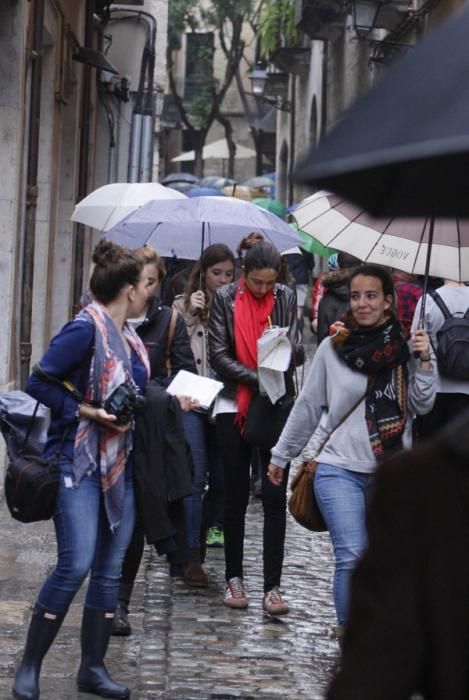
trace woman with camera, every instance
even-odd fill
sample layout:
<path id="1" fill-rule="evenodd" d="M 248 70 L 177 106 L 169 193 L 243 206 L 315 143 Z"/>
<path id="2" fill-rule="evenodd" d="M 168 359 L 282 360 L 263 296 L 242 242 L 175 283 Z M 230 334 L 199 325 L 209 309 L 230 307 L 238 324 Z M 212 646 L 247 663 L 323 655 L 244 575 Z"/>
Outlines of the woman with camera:
<path id="1" fill-rule="evenodd" d="M 142 260 L 130 251 L 103 239 L 93 253 L 94 268 L 90 283 L 94 300 L 54 338 L 40 362 L 42 372 L 32 373 L 27 386 L 27 392 L 50 408 L 51 419 L 45 451 L 46 455 L 61 452 L 60 481 L 54 518 L 58 555 L 57 565 L 40 590 L 34 607 L 22 661 L 16 675 L 13 694 L 18 700 L 34 700 L 39 698 L 39 675 L 42 662 L 62 623 L 73 599 L 86 577 L 90 573 L 83 613 L 81 635 L 82 657 L 77 679 L 79 690 L 110 698 L 129 698 L 129 689 L 111 679 L 103 662 L 109 641 L 116 605 L 123 558 L 133 531 L 135 512 L 132 465 L 133 423 L 131 416 L 137 402 L 136 397 L 144 392 L 149 374 L 147 354 L 143 343 L 126 321 L 141 314 L 148 300 L 147 278 Z M 55 380 L 71 382 L 85 398 L 82 402 Z M 110 403 L 116 412 L 111 414 Z"/>
<path id="2" fill-rule="evenodd" d="M 225 485 L 224 513 L 226 580 L 224 603 L 228 608 L 248 608 L 248 599 L 243 582 L 243 553 L 246 511 L 249 498 L 252 447 L 244 437 L 246 418 L 252 398 L 259 390 L 257 366 L 257 341 L 270 324 L 287 328 L 296 364 L 301 364 L 304 358 L 298 327 L 296 296 L 292 289 L 277 282 L 283 266 L 280 254 L 271 244 L 262 241 L 256 243 L 246 252 L 242 267 L 243 275 L 239 281 L 218 289 L 212 302 L 209 329 L 209 344 L 211 364 L 224 387 L 215 405 L 217 431 L 222 451 Z M 266 479 L 270 453 L 260 449 L 264 519 L 263 548 L 264 586 L 263 611 L 276 615 L 289 613 L 289 607 L 282 597 L 279 589 L 283 563 L 286 522 L 286 483 L 278 490 Z M 294 394 L 293 377 L 294 361 L 285 376 L 287 395 Z"/>
<path id="3" fill-rule="evenodd" d="M 185 499 L 185 503 L 189 544 L 191 552 L 191 559 L 185 570 L 185 580 L 187 584 L 196 587 L 204 587 L 208 585 L 208 578 L 202 566 L 205 551 L 206 535 L 209 528 L 212 539 L 208 540 L 208 544 L 223 546 L 223 471 L 215 426 L 207 410 L 196 408 L 183 415 L 184 432 L 191 449 L 194 466 L 192 494 Z M 210 365 L 207 340 L 207 328 L 213 296 L 219 287 L 232 282 L 235 272 L 235 261 L 232 251 L 224 244 L 215 244 L 207 247 L 191 271 L 184 294 L 177 297 L 172 305 L 182 316 L 185 321 L 198 373 L 209 378 L 213 374 Z M 208 477 L 208 492 L 204 495 Z"/>

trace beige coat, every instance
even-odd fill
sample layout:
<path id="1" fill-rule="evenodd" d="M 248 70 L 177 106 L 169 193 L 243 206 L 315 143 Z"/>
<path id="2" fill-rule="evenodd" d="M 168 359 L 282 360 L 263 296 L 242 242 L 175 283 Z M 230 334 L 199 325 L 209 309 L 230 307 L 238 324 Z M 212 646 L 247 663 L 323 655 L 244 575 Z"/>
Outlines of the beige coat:
<path id="1" fill-rule="evenodd" d="M 173 302 L 173 306 L 184 319 L 190 340 L 190 344 L 195 360 L 198 373 L 203 376 L 209 376 L 208 355 L 207 346 L 206 327 L 202 324 L 198 315 L 192 313 L 185 308 L 185 295 L 178 295 Z"/>

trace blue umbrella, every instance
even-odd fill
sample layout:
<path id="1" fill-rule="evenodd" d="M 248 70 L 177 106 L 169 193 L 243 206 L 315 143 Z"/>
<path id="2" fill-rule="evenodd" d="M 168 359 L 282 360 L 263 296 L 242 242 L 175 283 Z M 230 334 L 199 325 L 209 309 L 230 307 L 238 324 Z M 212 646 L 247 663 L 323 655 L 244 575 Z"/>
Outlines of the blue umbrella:
<path id="1" fill-rule="evenodd" d="M 187 191 L 187 197 L 206 196 L 227 196 L 223 192 L 213 187 L 195 187 L 192 189 Z"/>
<path id="2" fill-rule="evenodd" d="M 196 261 L 205 247 L 215 243 L 225 243 L 235 252 L 240 240 L 253 231 L 261 232 L 266 240 L 271 242 L 281 252 L 300 244 L 304 241 L 291 227 L 275 215 L 248 202 L 230 197 L 212 197 L 208 196 L 174 200 L 157 200 L 151 201 L 131 214 L 107 232 L 107 237 L 117 243 L 132 248 L 136 248 L 147 244 L 156 248 L 162 256 L 175 256 Z"/>

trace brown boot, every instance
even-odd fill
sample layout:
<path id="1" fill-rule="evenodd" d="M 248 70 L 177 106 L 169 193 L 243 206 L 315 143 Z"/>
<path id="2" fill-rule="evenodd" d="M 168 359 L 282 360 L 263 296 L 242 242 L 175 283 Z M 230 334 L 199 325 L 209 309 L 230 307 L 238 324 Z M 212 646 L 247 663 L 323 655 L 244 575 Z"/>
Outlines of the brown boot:
<path id="1" fill-rule="evenodd" d="M 189 586 L 203 588 L 208 587 L 208 578 L 202 566 L 200 550 L 196 548 L 191 549 L 191 559 L 184 571 L 184 580 Z"/>

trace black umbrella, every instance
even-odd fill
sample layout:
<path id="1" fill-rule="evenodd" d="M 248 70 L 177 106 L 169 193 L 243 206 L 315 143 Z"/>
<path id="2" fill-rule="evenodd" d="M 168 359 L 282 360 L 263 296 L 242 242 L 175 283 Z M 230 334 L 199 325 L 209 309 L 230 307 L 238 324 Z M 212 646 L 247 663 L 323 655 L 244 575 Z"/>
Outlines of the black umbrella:
<path id="1" fill-rule="evenodd" d="M 457 13 L 393 65 L 374 88 L 348 111 L 340 122 L 296 170 L 296 180 L 335 192 L 352 201 L 376 216 L 414 216 L 469 217 L 469 10 Z"/>

